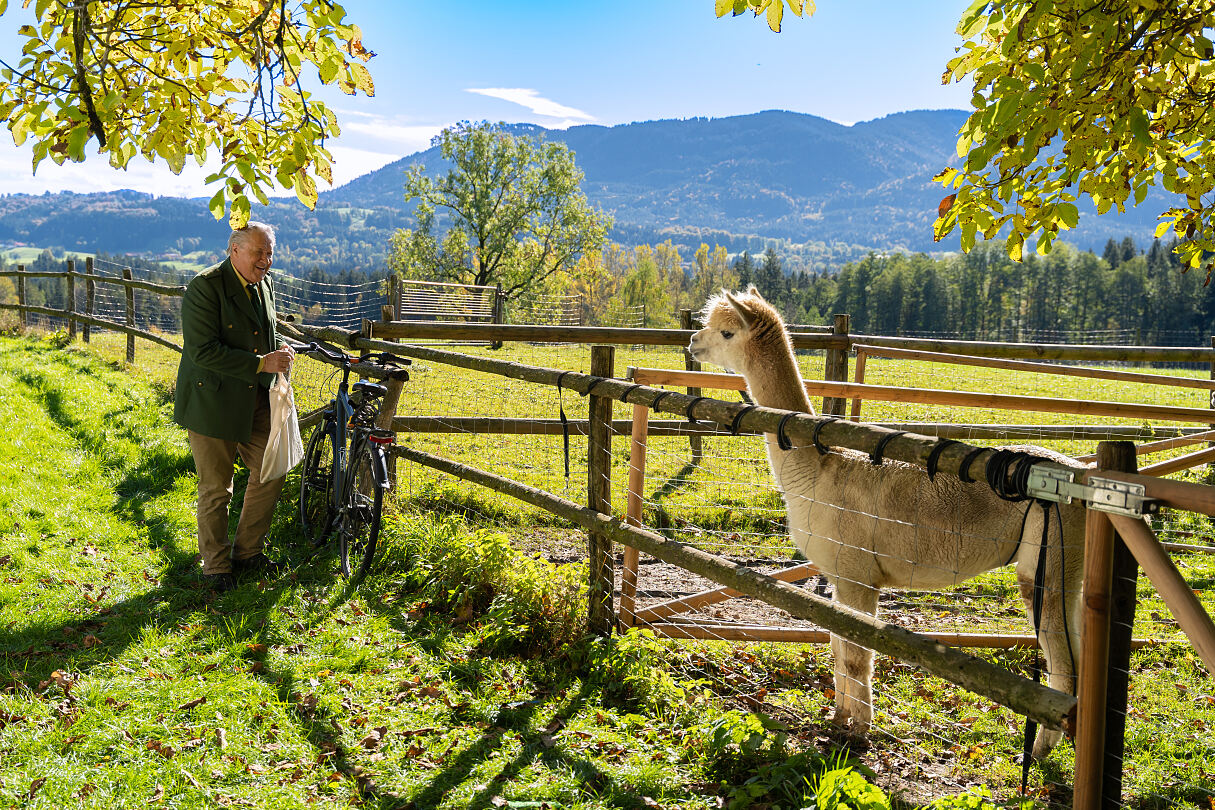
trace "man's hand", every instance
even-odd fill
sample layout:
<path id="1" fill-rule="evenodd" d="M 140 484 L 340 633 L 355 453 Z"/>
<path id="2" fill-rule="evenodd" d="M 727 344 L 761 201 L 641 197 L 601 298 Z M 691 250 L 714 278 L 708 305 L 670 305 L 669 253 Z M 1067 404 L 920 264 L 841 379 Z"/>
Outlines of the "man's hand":
<path id="1" fill-rule="evenodd" d="M 295 353 L 293 349 L 288 345 L 284 345 L 279 349 L 264 355 L 262 370 L 269 373 L 289 373 Z"/>

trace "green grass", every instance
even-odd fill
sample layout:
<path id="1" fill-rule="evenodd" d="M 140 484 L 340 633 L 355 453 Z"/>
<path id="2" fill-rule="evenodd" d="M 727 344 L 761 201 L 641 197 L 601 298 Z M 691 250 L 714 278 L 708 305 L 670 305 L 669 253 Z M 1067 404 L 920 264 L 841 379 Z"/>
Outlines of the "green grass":
<path id="1" fill-rule="evenodd" d="M 16 426 L 0 443 L 0 499 L 5 517 L 0 556 L 0 807 L 428 807 L 710 808 L 763 765 L 783 761 L 787 749 L 763 730 L 748 730 L 747 714 L 669 674 L 666 649 L 639 635 L 591 642 L 581 635 L 583 569 L 520 557 L 504 534 L 470 529 L 457 520 L 405 515 L 392 519 L 379 573 L 354 590 L 334 575 L 333 558 L 316 559 L 276 582 L 249 582 L 217 599 L 198 587 L 193 539 L 193 473 L 183 434 L 169 422 L 166 389 L 90 354 L 44 342 L 0 338 L 0 395 Z M 275 554 L 300 563 L 288 498 L 270 531 Z M 818 755 L 803 754 L 784 774 L 813 782 L 826 765 Z"/>
<path id="2" fill-rule="evenodd" d="M 199 590 L 195 578 L 192 465 L 182 432 L 168 422 L 176 354 L 140 343 L 134 366 L 123 363 L 123 340 L 101 335 L 86 353 L 35 340 L 0 339 L 0 396 L 19 425 L 0 445 L 0 807 L 271 806 L 640 808 L 801 807 L 841 742 L 823 722 L 831 707 L 829 651 L 824 646 L 655 642 L 639 634 L 588 643 L 581 634 L 583 564 L 552 565 L 541 558 L 556 545 L 578 551 L 580 536 L 549 516 L 404 465 L 400 507 L 386 529 L 387 548 L 377 575 L 353 589 L 334 576 L 334 560 L 322 557 L 276 582 L 248 584 L 215 600 Z M 1019 723 L 1010 711 L 879 657 L 877 729 L 863 758 L 869 780 L 894 788 L 897 801 L 916 804 L 982 783 L 1007 799 L 1019 781 Z M 1133 807 L 1210 807 L 1215 715 L 1209 675 L 1167 622 L 1167 612 L 1142 576 L 1139 634 L 1165 640 L 1134 655 L 1125 794 Z M 694 526 L 717 531 L 712 543 L 765 530 L 773 553 L 788 553 L 757 439 L 709 438 L 704 463 L 690 466 L 687 439 L 654 440 L 650 458 L 650 516 L 683 538 Z M 555 417 L 559 400 L 571 418 L 585 414 L 586 400 L 575 394 L 504 386 L 499 379 L 419 363 L 406 390 L 402 413 Z M 568 488 L 558 438 L 439 436 L 408 437 L 410 443 L 582 500 L 585 483 L 585 447 L 575 438 Z M 953 594 L 903 594 L 886 609 L 950 627 L 962 620 L 1028 632 L 1009 577 L 993 572 Z M 1031 778 L 1041 800 L 1067 802 L 1072 750 L 1065 742 Z M 532 364 L 586 370 L 585 350 L 528 347 L 494 355 Z M 273 553 L 301 562 L 290 506 L 294 475 L 271 533 Z M 1215 560 L 1183 554 L 1178 564 L 1211 610 Z M 296 381 L 301 408 L 321 400 L 322 370 L 301 365 Z M 618 365 L 683 366 L 677 352 L 618 353 Z M 616 442 L 613 501 L 622 511 L 628 447 Z M 1024 672 L 1030 657 L 1016 651 L 986 656 Z M 1209 536 L 1206 519 L 1189 519 L 1170 528 Z"/>

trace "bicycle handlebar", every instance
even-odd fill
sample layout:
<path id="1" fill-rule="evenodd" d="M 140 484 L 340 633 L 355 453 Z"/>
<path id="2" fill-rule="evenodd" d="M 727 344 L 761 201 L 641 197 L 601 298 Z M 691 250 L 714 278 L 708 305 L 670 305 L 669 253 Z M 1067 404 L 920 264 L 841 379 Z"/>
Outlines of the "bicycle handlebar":
<path id="1" fill-rule="evenodd" d="M 297 352 L 315 352 L 323 355 L 336 362 L 342 363 L 343 365 L 369 361 L 377 358 L 381 364 L 411 365 L 413 361 L 409 358 L 401 357 L 387 352 L 371 353 L 366 353 L 356 357 L 340 352 L 332 351 L 314 341 L 306 344 L 298 344 L 287 341 L 287 345 Z"/>

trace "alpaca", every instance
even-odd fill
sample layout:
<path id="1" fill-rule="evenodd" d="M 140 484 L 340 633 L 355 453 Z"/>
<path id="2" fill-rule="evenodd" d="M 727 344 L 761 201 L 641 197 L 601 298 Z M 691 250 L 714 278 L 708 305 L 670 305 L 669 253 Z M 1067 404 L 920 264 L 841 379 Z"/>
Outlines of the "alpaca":
<path id="1" fill-rule="evenodd" d="M 835 599 L 852 608 L 876 616 L 881 588 L 932 589 L 955 586 L 976 575 L 1015 562 L 1018 587 L 1032 618 L 1033 582 L 1041 544 L 1043 510 L 1000 499 L 985 482 L 967 483 L 946 474 L 929 479 L 921 468 L 894 460 L 875 466 L 865 454 L 837 448 L 822 456 L 814 446 L 780 450 L 775 434 L 766 434 L 766 448 L 773 475 L 786 504 L 788 530 L 795 545 L 832 583 Z M 705 327 L 693 335 L 688 349 L 692 357 L 742 375 L 756 405 L 813 414 L 783 320 L 753 286 L 743 293 L 726 292 L 709 300 L 702 314 Z M 1079 640 L 1084 518 L 1081 505 L 1061 505 L 1058 520 L 1051 509 L 1044 600 L 1038 639 L 1044 651 L 1049 686 L 1072 694 Z M 861 735 L 872 723 L 873 651 L 831 635 L 836 701 L 833 722 Z M 1032 755 L 1043 758 L 1060 738 L 1059 730 L 1040 729 Z M 1042 448 L 1020 448 L 1060 463 L 1075 466 L 1074 460 Z"/>

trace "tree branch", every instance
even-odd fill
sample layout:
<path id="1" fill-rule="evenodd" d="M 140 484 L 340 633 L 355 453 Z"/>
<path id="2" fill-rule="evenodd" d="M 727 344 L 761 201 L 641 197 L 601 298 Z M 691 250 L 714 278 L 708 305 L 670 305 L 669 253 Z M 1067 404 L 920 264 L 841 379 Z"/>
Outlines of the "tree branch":
<path id="1" fill-rule="evenodd" d="M 100 147 L 104 148 L 107 142 L 104 129 L 95 107 L 91 91 L 84 69 L 84 47 L 89 26 L 88 8 L 88 0 L 78 0 L 74 10 L 73 38 L 77 86 L 83 100 L 90 125 L 90 130 L 97 139 Z"/>

